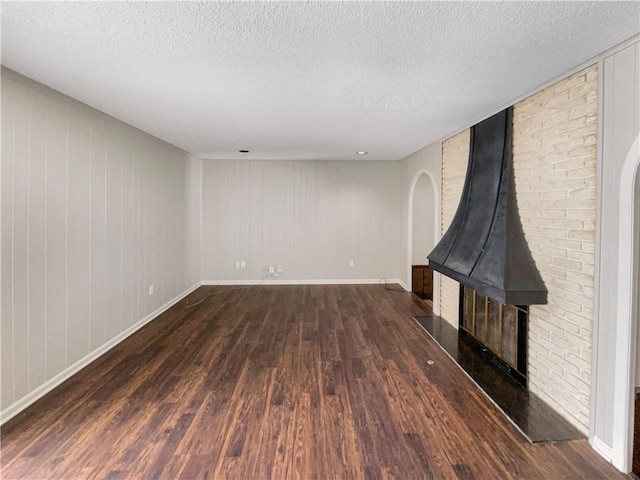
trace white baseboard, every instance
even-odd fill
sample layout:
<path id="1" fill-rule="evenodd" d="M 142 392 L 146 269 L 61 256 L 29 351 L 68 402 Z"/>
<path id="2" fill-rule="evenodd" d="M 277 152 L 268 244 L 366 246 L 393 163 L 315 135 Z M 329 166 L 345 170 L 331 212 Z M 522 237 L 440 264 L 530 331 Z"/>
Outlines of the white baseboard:
<path id="1" fill-rule="evenodd" d="M 612 448 L 600 439 L 595 436 L 589 439 L 592 448 L 606 460 L 612 464 Z"/>
<path id="2" fill-rule="evenodd" d="M 219 285 L 219 286 L 226 285 L 323 285 L 346 284 L 382 284 L 381 279 L 306 279 L 302 280 L 298 279 L 283 279 L 267 278 L 263 280 L 203 280 L 200 285 L 206 285 L 210 286 Z M 399 284 L 407 291 L 406 285 L 398 279 L 386 279 L 386 284 Z"/>
<path id="3" fill-rule="evenodd" d="M 136 323 L 61 372 L 0 412 L 0 425 L 11 419 L 39 399 L 79 371 L 125 339 L 174 305 L 199 287 L 202 284 L 199 282 L 194 285 Z"/>

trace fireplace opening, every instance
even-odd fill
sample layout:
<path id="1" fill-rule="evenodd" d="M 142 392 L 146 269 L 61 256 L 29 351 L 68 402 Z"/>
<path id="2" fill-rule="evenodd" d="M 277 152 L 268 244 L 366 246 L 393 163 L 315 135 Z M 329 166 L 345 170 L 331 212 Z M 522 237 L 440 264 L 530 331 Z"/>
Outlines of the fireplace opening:
<path id="1" fill-rule="evenodd" d="M 527 387 L 527 349 L 528 327 L 528 306 L 507 305 L 480 294 L 470 287 L 461 285 L 460 296 L 459 335 L 464 338 L 480 353 L 490 359 L 495 366 L 503 370 L 523 386 Z"/>

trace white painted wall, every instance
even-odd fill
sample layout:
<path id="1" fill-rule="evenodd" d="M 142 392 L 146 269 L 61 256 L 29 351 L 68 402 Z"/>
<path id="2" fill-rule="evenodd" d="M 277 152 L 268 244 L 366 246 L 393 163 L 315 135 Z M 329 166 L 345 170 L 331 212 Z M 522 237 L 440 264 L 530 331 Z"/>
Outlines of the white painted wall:
<path id="1" fill-rule="evenodd" d="M 412 226 L 412 265 L 423 265 L 427 264 L 426 256 L 429 254 L 435 245 L 434 240 L 434 224 L 435 218 L 438 212 L 435 211 L 435 194 L 434 189 L 430 180 L 426 175 L 421 175 L 418 179 L 415 185 L 413 197 Z"/>
<path id="2" fill-rule="evenodd" d="M 434 246 L 441 237 L 440 230 L 441 221 L 440 214 L 441 183 L 442 161 L 442 142 L 435 142 L 408 156 L 400 161 L 402 170 L 402 219 L 401 260 L 403 265 L 402 280 L 407 286 L 411 287 L 411 266 L 413 262 L 413 191 L 418 181 L 423 178 L 428 178 L 435 195 L 435 205 L 434 209 L 436 213 L 433 218 L 433 235 L 434 239 L 433 244 Z M 434 272 L 434 292 L 433 309 L 436 314 L 440 314 L 440 275 Z"/>
<path id="3" fill-rule="evenodd" d="M 620 202 L 622 170 L 632 145 L 640 130 L 640 48 L 637 39 L 623 49 L 617 49 L 604 55 L 599 65 L 601 84 L 601 110 L 600 161 L 598 175 L 599 194 L 598 211 L 598 235 L 596 247 L 597 261 L 595 303 L 594 348 L 594 367 L 592 383 L 592 409 L 590 434 L 592 443 L 604 456 L 615 457 L 614 462 L 620 469 L 621 448 L 615 446 L 616 442 L 622 442 L 622 438 L 615 439 L 614 430 L 622 426 L 616 424 L 616 388 L 619 367 L 616 358 L 620 352 L 620 345 L 628 341 L 630 332 L 621 333 L 617 314 L 630 315 L 627 311 L 618 311 L 618 286 L 620 230 L 620 209 L 630 212 L 631 204 L 621 207 Z M 623 370 L 629 371 L 629 364 Z M 631 265 L 630 258 L 625 263 Z"/>
<path id="4" fill-rule="evenodd" d="M 57 384 L 144 320 L 199 281 L 200 247 L 200 160 L 76 101 L 3 68 L 2 72 L 1 297 L 1 405 L 3 422 Z M 146 294 L 151 283 L 155 292 L 153 296 Z"/>
<path id="5" fill-rule="evenodd" d="M 288 283 L 318 281 L 398 279 L 400 275 L 400 242 L 403 226 L 398 213 L 401 209 L 401 170 L 399 162 L 345 161 L 280 161 L 206 160 L 203 164 L 203 281 L 221 283 L 255 282 L 264 279 L 269 265 L 284 267 L 277 279 L 271 278 L 265 281 Z M 235 261 L 246 261 L 246 269 L 235 269 Z M 349 260 L 354 260 L 354 268 L 349 268 Z"/>

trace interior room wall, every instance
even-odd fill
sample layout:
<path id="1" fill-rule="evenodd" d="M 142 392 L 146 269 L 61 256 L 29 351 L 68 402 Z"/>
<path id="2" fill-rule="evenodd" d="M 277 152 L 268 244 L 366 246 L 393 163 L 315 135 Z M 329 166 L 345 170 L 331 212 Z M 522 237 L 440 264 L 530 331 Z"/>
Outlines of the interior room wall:
<path id="1" fill-rule="evenodd" d="M 412 265 L 424 265 L 428 262 L 426 258 L 434 246 L 434 221 L 436 216 L 439 212 L 435 212 L 435 193 L 431 182 L 426 175 L 421 175 L 418 179 L 415 186 L 413 198 L 412 231 Z"/>
<path id="2" fill-rule="evenodd" d="M 150 319 L 164 307 L 200 281 L 200 160 L 174 147 L 9 70 L 2 69 L 2 134 L 1 343 L 1 405 L 3 422 Z M 153 296 L 147 291 L 153 285 Z"/>
<path id="3" fill-rule="evenodd" d="M 601 153 L 599 213 L 599 262 L 597 300 L 597 329 L 595 333 L 596 344 L 594 348 L 597 359 L 596 382 L 594 393 L 595 413 L 593 435 L 598 440 L 600 451 L 614 447 L 614 397 L 616 390 L 615 384 L 616 358 L 618 347 L 618 296 L 618 283 L 620 232 L 620 213 L 621 209 L 620 198 L 622 171 L 631 147 L 640 132 L 640 44 L 636 38 L 634 43 L 604 56 L 600 64 L 602 68 L 602 102 Z M 628 332 L 623 332 L 623 337 L 628 339 Z"/>
<path id="4" fill-rule="evenodd" d="M 208 283 L 249 283 L 264 282 L 295 283 L 345 281 L 378 281 L 383 277 L 390 280 L 399 278 L 401 224 L 401 170 L 399 162 L 351 161 L 231 161 L 205 160 L 203 166 L 203 282 Z M 277 277 L 268 275 L 268 266 L 283 266 Z M 236 268 L 236 262 L 245 262 L 246 268 Z"/>
<path id="5" fill-rule="evenodd" d="M 413 244 L 408 237 L 409 225 L 413 226 L 413 218 L 411 205 L 413 200 L 413 186 L 419 179 L 429 177 L 431 185 L 435 192 L 435 214 L 433 220 L 434 230 L 439 222 L 439 207 L 442 161 L 442 142 L 436 142 L 417 151 L 401 160 L 402 178 L 401 192 L 402 204 L 401 252 L 400 260 L 402 268 L 401 272 L 403 282 L 410 288 L 411 284 L 411 265 L 413 261 L 413 245 L 409 248 L 409 243 Z M 437 274 L 434 278 L 434 311 L 439 312 L 439 279 Z M 440 237 L 439 232 L 434 231 L 434 243 Z"/>
<path id="6" fill-rule="evenodd" d="M 529 322 L 529 389 L 540 396 L 584 433 L 588 433 L 589 417 L 595 250 L 597 93 L 597 65 L 592 65 L 515 104 L 513 130 L 513 158 L 518 204 L 524 231 L 530 250 L 549 292 L 547 305 L 531 306 Z M 445 140 L 443 149 L 443 226 L 448 226 L 458 204 L 468 161 L 469 130 Z M 459 285 L 450 279 L 442 287 L 443 316 L 458 318 Z"/>

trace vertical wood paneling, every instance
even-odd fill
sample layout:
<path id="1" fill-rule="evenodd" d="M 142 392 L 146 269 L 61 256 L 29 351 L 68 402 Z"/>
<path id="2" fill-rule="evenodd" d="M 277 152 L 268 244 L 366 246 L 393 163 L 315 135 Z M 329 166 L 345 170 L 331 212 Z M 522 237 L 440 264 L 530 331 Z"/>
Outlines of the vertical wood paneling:
<path id="1" fill-rule="evenodd" d="M 1 144 L 2 160 L 1 170 L 2 192 L 2 217 L 1 221 L 2 241 L 1 249 L 2 259 L 2 272 L 1 333 L 0 337 L 1 347 L 1 375 L 2 389 L 0 398 L 3 405 L 9 405 L 13 400 L 13 295 L 12 268 L 13 264 L 12 253 L 13 225 L 13 112 L 14 105 L 13 98 L 13 90 L 14 82 L 8 79 L 3 79 L 1 100 L 2 116 L 2 140 Z"/>
<path id="2" fill-rule="evenodd" d="M 289 274 L 295 273 L 295 233 L 294 229 L 295 221 L 295 210 L 296 206 L 295 199 L 295 168 L 296 164 L 292 162 L 284 162 L 283 187 L 284 222 L 283 229 L 284 238 L 282 243 L 283 249 L 282 262 L 286 265 Z"/>
<path id="3" fill-rule="evenodd" d="M 116 125 L 109 125 L 106 132 L 107 138 L 106 177 L 106 284 L 107 295 L 106 300 L 105 338 L 110 339 L 122 330 L 122 191 L 122 133 Z"/>
<path id="4" fill-rule="evenodd" d="M 358 210 L 358 203 L 360 196 L 357 173 L 352 169 L 344 168 L 345 172 L 343 176 L 346 182 L 346 188 L 341 197 L 341 208 L 345 210 L 344 223 L 344 228 L 346 240 L 346 248 L 341 254 L 341 261 L 345 264 L 345 268 L 349 275 L 356 267 L 360 268 L 360 264 L 349 268 L 349 260 L 355 258 L 354 256 L 358 249 L 358 243 L 360 240 L 356 233 Z"/>
<path id="5" fill-rule="evenodd" d="M 251 255 L 252 229 L 252 223 L 251 219 L 252 211 L 252 199 L 251 194 L 252 190 L 251 179 L 251 162 L 242 162 L 240 165 L 240 193 L 241 211 L 240 216 L 247 221 L 241 222 L 240 237 L 240 245 L 239 260 L 243 260 L 251 265 L 251 259 L 248 257 Z M 235 273 L 240 276 L 239 272 Z"/>
<path id="6" fill-rule="evenodd" d="M 28 163 L 29 146 L 28 142 L 29 132 L 29 88 L 17 82 L 14 89 L 13 134 L 13 234 L 12 246 L 13 266 L 13 355 L 14 397 L 20 397 L 26 394 L 28 387 L 28 244 L 29 240 L 28 225 L 28 184 L 29 180 Z"/>
<path id="7" fill-rule="evenodd" d="M 398 278 L 400 271 L 399 253 L 402 223 L 400 215 L 402 170 L 399 162 L 320 162 L 298 161 L 205 161 L 203 177 L 204 194 L 203 205 L 204 280 L 261 280 L 267 273 L 268 266 L 283 265 L 283 272 L 278 275 L 278 280 L 369 279 Z M 236 270 L 233 263 L 245 259 L 248 268 Z M 348 268 L 349 259 L 355 260 L 355 268 Z"/>
<path id="8" fill-rule="evenodd" d="M 273 227 L 272 222 L 273 218 L 272 214 L 273 210 L 273 182 L 273 162 L 267 162 L 262 165 L 262 177 L 261 181 L 262 195 L 261 201 L 262 219 L 262 223 L 261 227 L 262 231 L 262 272 L 266 275 L 266 265 L 272 265 L 274 253 L 272 250 L 272 240 L 271 236 Z M 219 228 L 225 229 L 226 225 L 220 225 Z"/>
<path id="9" fill-rule="evenodd" d="M 67 220 L 68 244 L 68 288 L 67 293 L 68 315 L 67 333 L 68 363 L 72 364 L 84 357 L 89 351 L 89 338 L 91 307 L 91 172 L 90 154 L 91 134 L 91 118 L 85 111 L 71 110 L 69 120 L 69 130 L 74 134 L 69 136 L 68 175 L 68 215 Z"/>
<path id="10" fill-rule="evenodd" d="M 123 138 L 122 181 L 122 294 L 122 329 L 125 329 L 135 323 L 133 316 L 133 295 L 134 291 L 133 276 L 133 261 L 134 257 L 133 252 L 133 188 L 134 150 L 134 139 L 132 134 L 126 133 Z"/>
<path id="11" fill-rule="evenodd" d="M 291 265 L 287 263 L 288 271 L 294 278 L 300 278 L 303 271 L 303 266 L 300 259 L 304 257 L 303 249 L 305 244 L 303 239 L 302 218 L 303 214 L 302 203 L 302 180 L 304 171 L 303 164 L 299 162 L 293 163 L 294 174 L 293 178 L 294 188 L 294 195 L 293 200 L 294 206 L 292 219 L 293 223 L 292 229 L 293 231 L 293 244 L 291 252 L 293 256 L 293 261 Z"/>
<path id="12" fill-rule="evenodd" d="M 91 124 L 90 168 L 91 174 L 91 264 L 90 268 L 91 282 L 90 350 L 96 349 L 107 340 L 104 326 L 106 322 L 106 192 L 106 132 L 104 120 L 98 118 L 93 118 Z"/>
<path id="13" fill-rule="evenodd" d="M 305 272 L 314 272 L 315 276 L 319 276 L 318 261 L 320 254 L 318 247 L 319 234 L 318 221 L 318 204 L 317 200 L 318 192 L 317 186 L 318 182 L 317 169 L 318 165 L 314 163 L 306 166 L 306 207 L 305 211 L 306 215 L 304 226 L 309 229 L 309 233 L 307 237 L 308 244 L 307 255 L 305 258 Z"/>
<path id="14" fill-rule="evenodd" d="M 272 173 L 272 206 L 272 253 L 270 264 L 276 266 L 284 263 L 285 213 L 284 192 L 284 167 L 283 162 L 274 162 Z"/>
<path id="15" fill-rule="evenodd" d="M 165 277 L 165 247 L 166 243 L 165 232 L 165 218 L 168 191 L 167 188 L 167 159 L 164 151 L 158 151 L 161 168 L 156 171 L 155 200 L 156 239 L 157 237 L 155 264 L 156 268 L 154 277 L 157 279 L 156 292 L 154 298 L 154 310 L 164 303 L 167 279 Z"/>
<path id="16" fill-rule="evenodd" d="M 31 400 L 33 392 L 143 318 L 199 281 L 200 196 L 201 186 L 200 160 L 10 71 L 2 69 L 2 193 L 1 216 L 2 232 L 1 407 L 4 412 Z M 146 289 L 153 282 L 157 292 L 149 297 Z"/>
<path id="17" fill-rule="evenodd" d="M 142 292 L 141 281 L 142 248 L 141 235 L 142 202 L 141 177 L 141 158 L 140 160 L 141 151 L 140 140 L 134 146 L 133 160 L 134 166 L 134 183 L 133 188 L 134 192 L 133 209 L 133 219 L 134 225 L 133 232 L 133 252 L 134 256 L 133 263 L 133 319 L 134 321 L 144 316 L 142 312 L 141 303 Z M 184 281 L 188 281 L 185 276 Z"/>
<path id="18" fill-rule="evenodd" d="M 45 221 L 46 201 L 45 197 L 46 121 L 46 96 L 38 90 L 31 89 L 30 96 L 29 160 L 29 250 L 28 254 L 29 264 L 29 356 L 28 360 L 29 382 L 29 391 L 43 383 L 45 379 L 45 263 Z"/>
<path id="19" fill-rule="evenodd" d="M 162 297 L 164 303 L 174 296 L 176 281 L 178 277 L 177 264 L 182 263 L 183 259 L 181 254 L 175 254 L 176 250 L 175 246 L 184 233 L 183 219 L 176 215 L 181 187 L 181 177 L 168 157 L 165 163 L 166 170 L 163 180 L 163 189 L 166 193 L 163 197 L 164 210 L 165 214 L 163 217 L 163 237 L 164 241 L 163 248 L 163 284 Z M 176 235 L 167 236 L 167 231 L 175 229 Z"/>
<path id="20" fill-rule="evenodd" d="M 153 283 L 153 278 L 151 266 L 153 261 L 152 257 L 153 251 L 153 236 L 152 183 L 150 168 L 150 159 L 152 156 L 152 147 L 148 139 L 143 139 L 143 150 L 141 153 L 141 174 L 143 178 L 141 189 L 143 206 L 141 208 L 141 258 L 142 262 L 141 269 L 142 311 L 140 316 L 145 316 L 152 311 L 152 297 L 148 295 L 148 286 Z"/>
<path id="21" fill-rule="evenodd" d="M 263 196 L 262 183 L 262 162 L 251 162 L 251 171 L 249 175 L 251 186 L 251 215 L 250 220 L 251 244 L 247 267 L 246 271 L 251 275 L 248 278 L 260 279 L 264 277 L 264 265 L 262 261 L 263 244 L 262 241 L 263 234 L 262 223 L 262 200 Z M 207 203 L 203 201 L 203 219 L 207 218 L 210 210 Z M 208 180 L 203 178 L 205 192 L 213 186 Z M 209 278 L 208 276 L 217 270 L 213 268 L 204 272 L 204 278 Z M 208 237 L 204 237 L 205 242 Z"/>
<path id="22" fill-rule="evenodd" d="M 66 368 L 67 288 L 67 139 L 68 105 L 56 97 L 49 97 L 47 107 L 46 142 L 47 146 L 46 161 L 46 282 L 46 323 L 45 327 L 46 349 L 46 365 L 45 376 L 47 380 Z"/>

